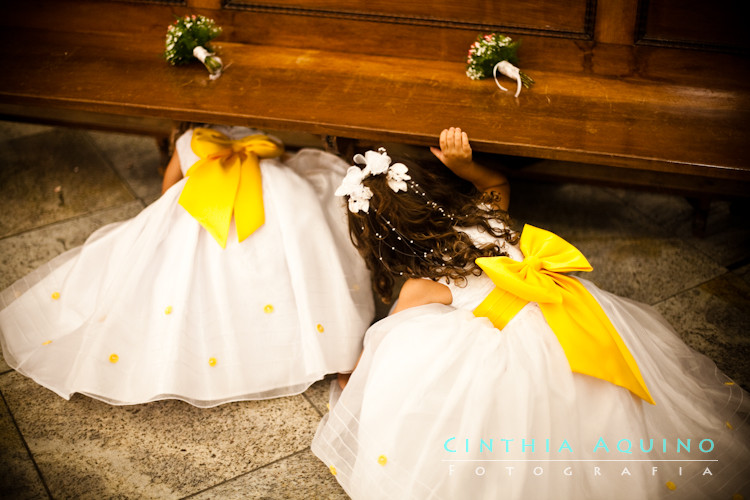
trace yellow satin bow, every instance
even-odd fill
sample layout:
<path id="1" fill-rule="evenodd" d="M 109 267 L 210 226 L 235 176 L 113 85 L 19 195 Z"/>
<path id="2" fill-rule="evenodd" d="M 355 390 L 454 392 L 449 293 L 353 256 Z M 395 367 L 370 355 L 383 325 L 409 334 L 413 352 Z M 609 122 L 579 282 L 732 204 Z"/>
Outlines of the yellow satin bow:
<path id="1" fill-rule="evenodd" d="M 556 335 L 566 355 L 572 371 L 602 379 L 627 389 L 637 396 L 650 403 L 655 404 L 648 390 L 635 360 L 597 301 L 577 279 L 559 273 L 578 271 L 591 271 L 592 267 L 579 250 L 557 235 L 527 224 L 523 230 L 519 245 L 525 257 L 521 263 L 507 257 L 480 257 L 475 261 L 492 280 L 496 287 L 474 311 L 477 316 L 488 317 L 499 330 L 528 302 L 537 302 L 551 328 Z"/>
<path id="2" fill-rule="evenodd" d="M 185 173 L 188 177 L 178 201 L 216 240 L 225 249 L 233 213 L 240 243 L 262 225 L 265 220 L 259 159 L 277 157 L 283 153 L 283 147 L 264 135 L 253 135 L 237 140 L 231 140 L 225 135 L 215 130 L 203 128 L 196 128 L 193 133 L 191 144 L 193 150 L 200 159 Z"/>

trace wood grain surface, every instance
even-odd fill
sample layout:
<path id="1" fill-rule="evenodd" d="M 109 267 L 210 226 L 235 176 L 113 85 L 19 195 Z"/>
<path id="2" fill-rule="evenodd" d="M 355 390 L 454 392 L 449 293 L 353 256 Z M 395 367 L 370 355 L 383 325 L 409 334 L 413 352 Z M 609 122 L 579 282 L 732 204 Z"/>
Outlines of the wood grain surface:
<path id="1" fill-rule="evenodd" d="M 498 89 L 492 80 L 472 81 L 465 76 L 465 56 L 454 56 L 456 39 L 472 40 L 477 34 L 469 30 L 453 30 L 429 43 L 452 46 L 426 54 L 410 51 L 394 56 L 399 40 L 406 47 L 416 47 L 423 30 L 438 34 L 440 28 L 339 20 L 228 10 L 212 12 L 231 28 L 214 43 L 227 68 L 222 77 L 212 82 L 200 64 L 172 68 L 161 58 L 167 23 L 187 10 L 180 6 L 75 1 L 55 2 L 31 0 L 1 21 L 4 70 L 0 75 L 0 103 L 129 116 L 220 123 L 422 145 L 434 144 L 442 127 L 459 126 L 468 131 L 475 149 L 483 152 L 748 181 L 750 173 L 748 67 L 733 55 L 715 54 L 708 58 L 700 52 L 654 47 L 625 46 L 570 39 L 532 37 L 523 45 L 525 69 L 538 83 L 531 89 L 524 89 L 519 98 Z M 343 40 L 357 38 L 352 26 L 377 25 L 358 42 L 366 47 L 357 53 L 343 48 Z M 282 41 L 285 30 L 305 20 L 310 26 L 303 43 L 298 32 L 288 32 L 293 41 Z M 626 35 L 602 21 L 598 30 L 614 40 Z M 610 10 L 632 10 L 632 3 L 621 1 Z M 238 34 L 244 26 L 260 35 Z M 343 29 L 333 42 L 335 22 Z M 514 82 L 506 79 L 503 84 L 514 90 Z"/>

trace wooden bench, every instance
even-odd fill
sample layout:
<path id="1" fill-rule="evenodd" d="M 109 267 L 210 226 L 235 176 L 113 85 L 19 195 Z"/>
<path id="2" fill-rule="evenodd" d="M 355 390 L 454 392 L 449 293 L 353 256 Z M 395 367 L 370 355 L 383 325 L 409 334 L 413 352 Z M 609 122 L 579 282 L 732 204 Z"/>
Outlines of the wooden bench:
<path id="1" fill-rule="evenodd" d="M 249 0 L 120 1 L 112 0 L 7 0 L 0 25 L 4 70 L 0 76 L 0 115 L 4 117 L 148 133 L 164 139 L 178 120 L 250 126 L 271 130 L 328 137 L 328 144 L 364 146 L 388 141 L 421 146 L 434 144 L 441 129 L 454 124 L 468 131 L 476 151 L 511 159 L 513 176 L 585 181 L 675 191 L 705 202 L 719 196 L 741 197 L 750 194 L 750 67 L 747 56 L 750 43 L 742 34 L 742 13 L 739 3 L 708 4 L 694 0 L 581 0 L 396 2 L 392 0 L 277 0 L 253 2 Z M 503 32 L 521 41 L 520 66 L 538 82 L 518 98 L 497 88 L 492 80 L 473 81 L 465 76 L 466 52 L 478 33 Z M 167 25 L 177 16 L 194 13 L 212 17 L 225 31 L 215 42 L 227 69 L 221 78 L 211 81 L 203 66 L 170 67 L 162 58 Z"/>

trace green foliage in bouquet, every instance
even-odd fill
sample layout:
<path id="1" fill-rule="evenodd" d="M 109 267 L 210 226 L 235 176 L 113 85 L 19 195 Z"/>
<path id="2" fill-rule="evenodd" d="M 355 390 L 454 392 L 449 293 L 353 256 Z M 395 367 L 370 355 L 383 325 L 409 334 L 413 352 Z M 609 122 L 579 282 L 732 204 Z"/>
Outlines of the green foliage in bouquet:
<path id="1" fill-rule="evenodd" d="M 212 20 L 200 15 L 193 15 L 178 18 L 168 27 L 166 39 L 166 49 L 164 55 L 165 59 L 172 65 L 180 65 L 185 64 L 197 58 L 194 54 L 196 47 L 202 47 L 210 53 L 210 46 L 209 42 L 221 34 L 222 29 Z M 203 61 L 213 75 L 214 72 L 207 62 Z"/>
<path id="2" fill-rule="evenodd" d="M 478 36 L 476 41 L 470 47 L 467 59 L 467 76 L 472 79 L 481 79 L 493 76 L 493 69 L 498 62 L 505 60 L 514 65 L 518 65 L 518 60 L 517 53 L 520 42 L 514 42 L 511 38 L 500 34 L 495 33 L 491 34 Z"/>
<path id="3" fill-rule="evenodd" d="M 518 49 L 521 42 L 514 42 L 510 37 L 496 33 L 477 36 L 476 40 L 470 47 L 468 53 L 466 75 L 470 78 L 476 80 L 495 76 L 496 70 L 514 79 L 520 78 L 520 82 L 523 86 L 528 88 L 532 86 L 534 82 L 532 78 L 515 68 L 518 63 Z M 499 64 L 506 60 L 508 64 Z"/>

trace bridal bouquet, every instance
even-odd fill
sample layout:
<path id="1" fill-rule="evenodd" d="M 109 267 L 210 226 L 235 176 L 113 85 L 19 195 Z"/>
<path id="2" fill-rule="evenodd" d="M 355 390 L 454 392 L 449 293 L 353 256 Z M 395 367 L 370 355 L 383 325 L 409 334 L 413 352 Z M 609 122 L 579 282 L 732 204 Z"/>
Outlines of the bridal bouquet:
<path id="1" fill-rule="evenodd" d="M 223 69 L 223 62 L 211 51 L 209 42 L 221 34 L 221 28 L 216 26 L 214 21 L 198 14 L 177 18 L 173 24 L 168 27 L 166 39 L 166 48 L 164 56 L 171 65 L 183 65 L 195 59 L 200 60 L 209 71 L 211 80 L 219 77 Z"/>
<path id="2" fill-rule="evenodd" d="M 514 42 L 510 37 L 496 33 L 478 36 L 468 51 L 466 75 L 472 79 L 482 79 L 493 75 L 496 83 L 502 90 L 507 91 L 499 82 L 497 78 L 497 72 L 516 80 L 517 84 L 516 98 L 520 93 L 522 86 L 530 88 L 535 81 L 516 67 L 518 63 L 517 53 L 519 42 Z"/>

